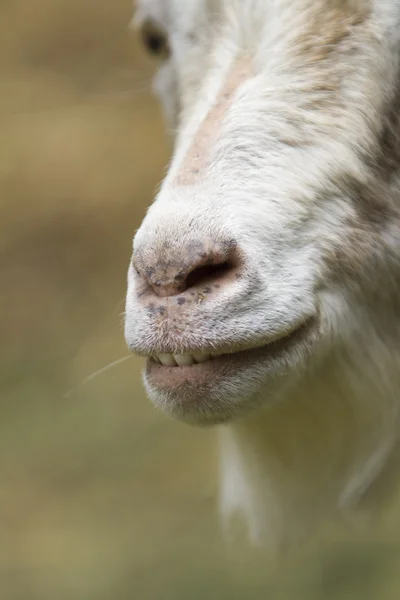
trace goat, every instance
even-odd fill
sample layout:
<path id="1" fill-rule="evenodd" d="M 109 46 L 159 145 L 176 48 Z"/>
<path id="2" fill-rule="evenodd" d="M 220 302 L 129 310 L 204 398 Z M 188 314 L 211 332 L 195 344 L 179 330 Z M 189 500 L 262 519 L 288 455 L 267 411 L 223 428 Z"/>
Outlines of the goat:
<path id="1" fill-rule="evenodd" d="M 147 358 L 143 381 L 150 399 L 163 411 L 190 424 L 216 426 L 220 440 L 220 493 L 222 514 L 228 522 L 239 514 L 245 518 L 250 538 L 275 545 L 293 542 L 326 519 L 355 507 L 373 506 L 393 488 L 399 468 L 400 349 L 400 0 L 138 0 L 135 20 L 147 48 L 162 59 L 154 82 L 175 139 L 174 155 L 160 190 L 135 236 L 128 276 L 125 335 L 130 350 Z"/>

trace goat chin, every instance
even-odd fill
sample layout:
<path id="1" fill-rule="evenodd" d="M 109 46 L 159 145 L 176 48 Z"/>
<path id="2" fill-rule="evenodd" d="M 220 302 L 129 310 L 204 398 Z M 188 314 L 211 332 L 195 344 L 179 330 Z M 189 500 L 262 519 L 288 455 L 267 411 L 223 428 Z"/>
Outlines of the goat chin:
<path id="1" fill-rule="evenodd" d="M 336 365 L 331 361 L 309 380 L 298 382 L 286 396 L 269 408 L 259 410 L 247 418 L 219 428 L 221 485 L 220 506 L 226 532 L 237 517 L 242 519 L 251 540 L 277 550 L 302 541 L 319 526 L 333 518 L 339 519 L 360 510 L 373 514 L 392 493 L 395 481 L 394 475 L 398 467 L 398 410 L 395 400 L 397 390 L 377 389 L 377 372 L 383 365 L 371 364 L 366 374 L 365 364 L 359 364 L 360 372 L 357 376 L 355 361 L 343 365 L 344 357 L 339 357 Z M 393 364 L 384 366 L 393 369 L 397 366 Z"/>
<path id="2" fill-rule="evenodd" d="M 175 133 L 175 149 L 165 180 L 134 238 L 126 304 L 125 337 L 131 350 L 148 358 L 144 384 L 152 401 L 167 413 L 191 423 L 217 425 L 221 450 L 221 511 L 225 525 L 244 516 L 251 539 L 279 548 L 302 538 L 323 521 L 362 506 L 375 507 L 396 484 L 398 467 L 400 392 L 400 138 L 399 106 L 400 0 L 354 0 L 228 1 L 138 0 L 137 25 L 145 28 L 147 48 L 164 56 L 154 84 Z"/>

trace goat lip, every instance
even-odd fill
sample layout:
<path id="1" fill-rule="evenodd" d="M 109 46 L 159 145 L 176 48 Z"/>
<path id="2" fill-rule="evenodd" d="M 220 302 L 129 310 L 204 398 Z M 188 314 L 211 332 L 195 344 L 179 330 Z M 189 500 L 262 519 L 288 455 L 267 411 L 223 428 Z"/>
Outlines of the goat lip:
<path id="1" fill-rule="evenodd" d="M 245 369 L 259 363 L 270 361 L 282 354 L 289 352 L 313 330 L 314 319 L 310 319 L 287 335 L 262 346 L 257 346 L 239 351 L 214 356 L 205 362 L 184 366 L 166 366 L 158 363 L 152 357 L 148 357 L 146 369 L 146 375 L 149 383 L 160 389 L 167 391 L 178 391 L 183 385 L 195 385 L 206 389 L 211 383 L 215 384 L 219 378 L 225 378 L 241 369 Z"/>

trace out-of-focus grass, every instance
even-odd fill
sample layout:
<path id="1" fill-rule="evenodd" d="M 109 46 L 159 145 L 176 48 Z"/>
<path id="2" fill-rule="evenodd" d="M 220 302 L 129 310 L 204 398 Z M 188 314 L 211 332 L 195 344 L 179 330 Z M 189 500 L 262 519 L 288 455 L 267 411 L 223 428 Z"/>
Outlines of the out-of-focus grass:
<path id="1" fill-rule="evenodd" d="M 131 11 L 129 0 L 4 0 L 0 7 L 0 313 L 1 407 L 0 434 L 0 600 L 182 599 L 305 598 L 398 599 L 400 590 L 396 569 L 399 547 L 394 534 L 338 542 L 295 560 L 292 568 L 272 573 L 262 552 L 223 544 L 216 517 L 216 465 L 212 431 L 200 431 L 169 421 L 154 410 L 144 396 L 140 381 L 141 360 L 134 358 L 93 380 L 68 398 L 63 394 L 92 372 L 126 353 L 121 325 L 126 273 L 132 239 L 164 169 L 169 153 L 158 108 L 149 93 L 150 64 L 127 29 Z M 396 528 L 398 511 L 394 510 L 388 528 Z"/>

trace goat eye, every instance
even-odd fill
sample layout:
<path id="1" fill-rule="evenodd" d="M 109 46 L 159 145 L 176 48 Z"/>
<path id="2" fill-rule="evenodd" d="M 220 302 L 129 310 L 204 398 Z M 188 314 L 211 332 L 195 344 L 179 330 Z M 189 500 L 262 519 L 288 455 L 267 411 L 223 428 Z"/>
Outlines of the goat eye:
<path id="1" fill-rule="evenodd" d="M 141 35 L 142 41 L 146 49 L 150 54 L 164 58 L 168 57 L 170 52 L 168 41 L 168 38 L 165 32 L 161 29 L 152 21 L 146 21 L 141 28 Z"/>

